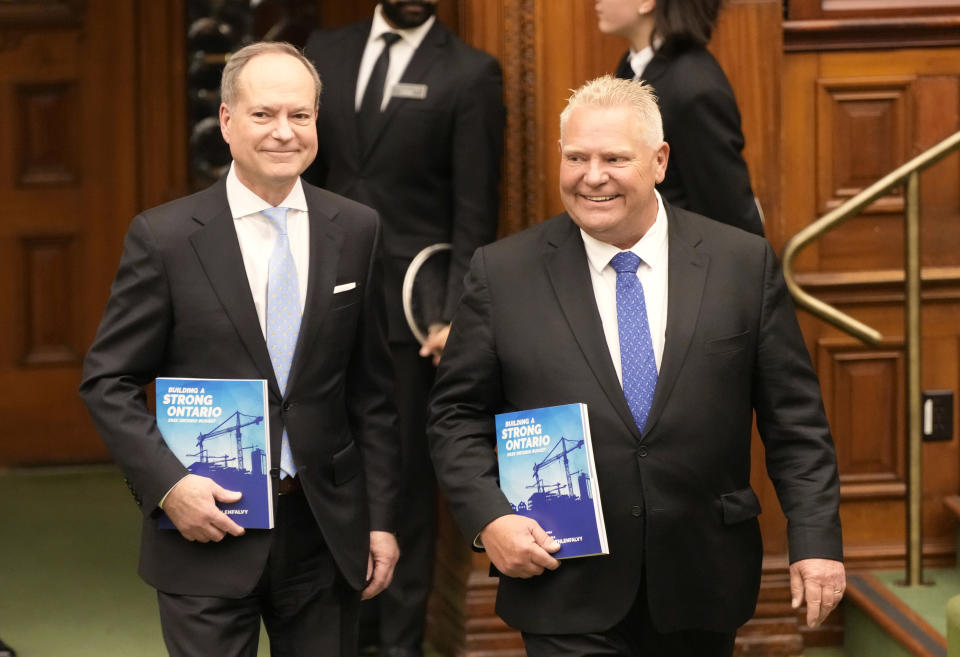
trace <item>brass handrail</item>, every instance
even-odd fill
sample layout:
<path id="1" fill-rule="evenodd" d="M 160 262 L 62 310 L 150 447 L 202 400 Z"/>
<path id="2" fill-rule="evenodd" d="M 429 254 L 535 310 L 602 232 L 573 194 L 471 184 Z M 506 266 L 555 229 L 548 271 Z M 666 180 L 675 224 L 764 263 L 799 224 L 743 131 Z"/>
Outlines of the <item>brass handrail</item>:
<path id="1" fill-rule="evenodd" d="M 879 332 L 837 309 L 807 293 L 796 281 L 793 266 L 793 262 L 800 250 L 861 211 L 892 188 L 902 185 L 911 173 L 922 171 L 960 147 L 960 131 L 901 166 L 800 231 L 787 242 L 783 255 L 783 270 L 787 285 L 797 305 L 806 309 L 815 315 L 871 345 L 877 345 L 883 337 Z"/>
<path id="2" fill-rule="evenodd" d="M 906 584 L 910 586 L 922 585 L 922 452 L 921 409 L 922 399 L 920 369 L 921 329 L 920 317 L 921 293 L 919 187 L 919 173 L 960 148 L 959 131 L 895 170 L 797 233 L 787 242 L 783 256 L 783 270 L 786 283 L 797 305 L 842 330 L 872 345 L 878 345 L 883 337 L 880 332 L 807 293 L 797 282 L 793 263 L 799 251 L 827 232 L 837 227 L 893 188 L 906 184 L 905 231 L 905 329 L 907 348 L 906 361 L 907 377 L 906 394 L 908 445 L 907 563 Z"/>

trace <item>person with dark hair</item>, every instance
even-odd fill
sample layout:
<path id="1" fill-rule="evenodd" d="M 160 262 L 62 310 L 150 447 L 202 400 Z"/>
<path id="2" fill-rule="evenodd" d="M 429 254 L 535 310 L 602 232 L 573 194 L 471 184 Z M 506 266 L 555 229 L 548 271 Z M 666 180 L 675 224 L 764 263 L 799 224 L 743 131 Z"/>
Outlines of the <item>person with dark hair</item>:
<path id="1" fill-rule="evenodd" d="M 0 657 L 16 657 L 16 652 L 9 645 L 5 643 L 0 638 Z"/>
<path id="2" fill-rule="evenodd" d="M 750 182 L 748 168 L 742 156 L 744 141 L 736 99 L 724 72 L 706 47 L 716 23 L 722 0 L 597 0 L 596 7 L 600 32 L 627 38 L 631 48 L 618 63 L 616 77 L 645 81 L 653 87 L 659 100 L 666 140 L 670 146 L 670 159 L 665 179 L 657 188 L 667 201 L 677 206 L 741 228 L 759 235 L 765 234 Z"/>
<path id="3" fill-rule="evenodd" d="M 120 467 L 143 517 L 139 575 L 157 591 L 163 638 L 172 657 L 254 657 L 257 653 L 262 618 L 273 655 L 356 656 L 360 600 L 379 594 L 389 584 L 399 552 L 394 535 L 399 464 L 382 284 L 381 227 L 376 211 L 300 180 L 317 151 L 316 115 L 322 84 L 312 64 L 290 44 L 260 41 L 240 49 L 226 62 L 221 85 L 220 130 L 233 158 L 228 174 L 206 190 L 143 212 L 132 221 L 101 325 L 85 360 L 80 393 L 103 440 Z M 242 492 L 223 489 L 211 478 L 190 473 L 164 441 L 143 389 L 158 377 L 266 380 L 274 528 L 244 530 L 215 503 L 239 501 Z M 163 529 L 157 522 L 165 514 L 176 529 Z"/>
<path id="4" fill-rule="evenodd" d="M 401 554 L 390 589 L 364 605 L 361 626 L 361 643 L 379 643 L 381 657 L 418 657 L 422 655 L 427 603 L 432 581 L 436 530 L 435 479 L 426 444 L 425 429 L 427 397 L 473 251 L 496 237 L 505 115 L 501 68 L 495 58 L 466 44 L 435 18 L 437 0 L 381 0 L 368 19 L 337 29 L 316 30 L 305 47 L 305 54 L 313 59 L 326 87 L 317 118 L 321 138 L 317 159 L 304 179 L 377 209 L 384 226 L 385 274 L 390 346 L 393 357 L 401 432 L 402 464 L 398 534 Z M 418 252 L 439 242 L 452 245 L 436 304 L 439 311 L 422 348 L 408 327 L 401 302 L 404 274 Z"/>

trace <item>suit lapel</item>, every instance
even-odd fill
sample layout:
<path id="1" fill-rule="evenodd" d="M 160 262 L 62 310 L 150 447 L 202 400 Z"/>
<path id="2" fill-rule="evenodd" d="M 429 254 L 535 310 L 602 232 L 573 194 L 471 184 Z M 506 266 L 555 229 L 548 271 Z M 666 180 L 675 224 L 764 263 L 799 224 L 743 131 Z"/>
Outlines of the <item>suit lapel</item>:
<path id="1" fill-rule="evenodd" d="M 303 186 L 308 208 L 309 220 L 309 267 L 306 300 L 299 333 L 286 389 L 288 392 L 295 386 L 298 375 L 303 368 L 303 363 L 309 354 L 310 348 L 331 303 L 337 275 L 339 258 L 343 241 L 343 230 L 332 221 L 339 210 L 329 204 L 324 202 L 317 189 L 305 184 Z"/>
<path id="2" fill-rule="evenodd" d="M 681 369 L 695 331 L 707 276 L 709 256 L 696 248 L 701 238 L 669 204 L 665 204 L 668 219 L 669 253 L 668 268 L 668 305 L 665 346 L 657 385 L 644 433 L 646 436 L 656 424 L 666 404 Z"/>
<path id="3" fill-rule="evenodd" d="M 428 32 L 410 60 L 400 79 L 400 83 L 423 83 L 434 64 L 441 58 L 441 52 L 447 42 L 449 34 L 445 27 L 437 21 Z M 386 128 L 403 105 L 410 102 L 423 102 L 393 97 L 388 103 L 373 134 L 368 143 L 366 155 L 373 149 Z"/>
<path id="4" fill-rule="evenodd" d="M 250 289 L 233 220 L 227 200 L 224 178 L 202 194 L 193 218 L 204 227 L 190 235 L 190 241 L 199 259 L 210 284 L 262 377 L 267 379 L 272 393 L 279 400 L 280 394 Z"/>
<path id="5" fill-rule="evenodd" d="M 602 388 L 626 426 L 639 439 L 640 435 L 627 404 L 608 349 L 596 302 L 583 243 L 576 226 L 566 215 L 566 220 L 555 225 L 547 235 L 544 256 L 544 263 L 560 307 L 587 361 Z"/>

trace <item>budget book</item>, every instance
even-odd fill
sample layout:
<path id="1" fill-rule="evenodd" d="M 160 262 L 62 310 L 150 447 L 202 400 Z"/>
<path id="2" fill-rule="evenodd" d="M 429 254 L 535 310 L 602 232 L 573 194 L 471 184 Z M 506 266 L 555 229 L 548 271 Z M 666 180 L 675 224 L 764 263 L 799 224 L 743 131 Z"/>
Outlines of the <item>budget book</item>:
<path id="1" fill-rule="evenodd" d="M 586 404 L 570 404 L 499 414 L 495 416 L 500 486 L 516 513 L 535 519 L 547 533 L 561 544 L 561 550 L 553 555 L 558 559 L 605 554 L 609 553 L 592 446 Z"/>
<path id="2" fill-rule="evenodd" d="M 217 503 L 221 510 L 243 528 L 268 529 L 273 527 L 273 508 L 270 482 L 269 419 L 266 380 L 156 378 L 156 412 L 158 426 L 168 447 L 191 473 L 211 478 L 225 489 L 242 492 L 243 497 L 236 503 Z M 165 514 L 158 519 L 158 527 L 173 529 L 174 525 Z"/>

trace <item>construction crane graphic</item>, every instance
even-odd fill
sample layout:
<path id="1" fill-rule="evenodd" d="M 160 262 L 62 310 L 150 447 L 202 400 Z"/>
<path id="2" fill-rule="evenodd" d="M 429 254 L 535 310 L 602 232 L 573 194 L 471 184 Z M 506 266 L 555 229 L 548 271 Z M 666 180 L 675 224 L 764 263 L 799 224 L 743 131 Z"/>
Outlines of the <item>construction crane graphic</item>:
<path id="1" fill-rule="evenodd" d="M 219 461 L 220 467 L 226 468 L 229 461 L 237 461 L 237 470 L 241 472 L 247 472 L 244 460 L 244 451 L 248 449 L 254 449 L 253 446 L 242 446 L 242 429 L 247 426 L 258 425 L 263 422 L 263 416 L 255 416 L 241 413 L 238 409 L 213 430 L 198 435 L 196 442 L 198 449 L 196 453 L 186 455 L 190 457 L 199 457 L 199 462 L 209 466 Z M 205 444 L 207 440 L 234 432 L 236 441 L 236 456 L 231 459 L 228 455 L 216 456 L 210 456 Z M 262 450 L 254 450 L 255 454 Z M 254 469 L 252 464 L 251 473 Z"/>
<path id="2" fill-rule="evenodd" d="M 571 472 L 569 463 L 568 454 L 584 446 L 584 440 L 574 441 L 561 437 L 559 441 L 555 443 L 553 447 L 544 459 L 532 466 L 533 470 L 534 484 L 526 488 L 535 488 L 538 493 L 559 495 L 563 486 L 562 482 L 545 486 L 540 475 L 541 470 L 552 464 L 562 460 L 564 470 L 566 477 L 566 483 L 569 497 L 573 500 L 576 496 L 573 485 Z M 559 447 L 559 453 L 554 454 Z M 568 444 L 573 446 L 568 448 Z"/>

